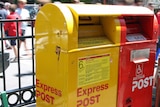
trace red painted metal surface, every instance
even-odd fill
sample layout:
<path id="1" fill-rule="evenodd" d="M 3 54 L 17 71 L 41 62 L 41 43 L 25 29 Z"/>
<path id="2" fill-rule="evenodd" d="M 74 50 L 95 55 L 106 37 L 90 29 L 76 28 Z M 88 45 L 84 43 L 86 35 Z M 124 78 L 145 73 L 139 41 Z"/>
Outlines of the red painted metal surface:
<path id="1" fill-rule="evenodd" d="M 124 24 L 126 26 L 126 30 L 127 34 L 123 33 L 121 41 L 119 67 L 119 71 L 118 92 L 118 100 L 117 107 L 151 107 L 152 105 L 152 95 L 153 77 L 155 58 L 156 46 L 157 30 L 158 26 L 156 21 L 154 21 L 154 16 L 124 16 L 125 24 L 123 22 L 122 26 L 123 25 L 122 31 L 124 32 L 125 26 L 124 28 Z"/>
<path id="2" fill-rule="evenodd" d="M 155 43 L 151 43 L 145 42 L 147 43 L 132 44 L 121 47 L 120 63 L 119 78 L 118 100 L 118 107 L 151 107 L 152 95 L 153 76 L 154 67 L 155 51 Z M 145 49 L 150 49 L 150 51 L 148 61 L 144 59 L 137 59 L 137 61 L 139 60 L 140 62 L 138 63 L 131 61 L 131 57 L 132 57 L 130 53 L 134 50 L 141 50 L 141 49 L 145 51 Z"/>

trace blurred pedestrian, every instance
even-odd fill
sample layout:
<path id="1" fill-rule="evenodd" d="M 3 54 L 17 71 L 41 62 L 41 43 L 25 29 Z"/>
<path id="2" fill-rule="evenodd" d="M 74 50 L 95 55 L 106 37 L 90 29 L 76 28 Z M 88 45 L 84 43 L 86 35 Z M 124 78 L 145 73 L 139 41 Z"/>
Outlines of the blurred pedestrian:
<path id="1" fill-rule="evenodd" d="M 37 0 L 39 4 L 38 8 L 38 12 L 42 6 L 43 7 L 45 4 L 50 3 L 51 3 L 51 0 Z M 53 3 L 60 3 L 62 2 L 56 1 Z"/>
<path id="2" fill-rule="evenodd" d="M 12 3 L 6 2 L 4 4 L 4 8 L 6 11 L 8 16 L 10 14 L 9 7 L 11 4 Z M 6 49 L 11 49 L 11 46 L 8 40 L 5 40 L 5 45 Z M 5 37 L 7 37 L 8 33 L 7 35 L 5 31 Z"/>
<path id="3" fill-rule="evenodd" d="M 6 10 L 4 9 L 4 5 L 6 5 L 2 2 L 0 2 L 0 15 L 1 19 L 6 19 L 6 18 L 8 14 Z M 8 41 L 9 40 L 4 40 L 4 42 L 6 49 L 11 49 L 11 47 Z M 3 26 L 3 23 L 2 25 L 2 29 L 1 34 L 3 35 L 0 35 L 4 38 L 6 34 L 5 34 Z"/>
<path id="4" fill-rule="evenodd" d="M 116 0 L 114 4 L 117 5 L 126 5 L 126 1 L 124 0 Z"/>
<path id="5" fill-rule="evenodd" d="M 117 0 L 113 3 L 116 5 L 133 5 L 134 4 L 134 0 Z"/>
<path id="6" fill-rule="evenodd" d="M 8 36 L 12 37 L 21 36 L 21 24 L 22 23 L 18 22 L 18 26 L 17 27 L 17 22 L 15 21 L 11 22 L 5 22 L 4 25 L 4 29 L 6 33 L 7 31 Z M 15 4 L 11 4 L 9 7 L 10 15 L 8 15 L 6 19 L 18 19 L 16 18 L 20 19 L 20 17 L 15 11 L 17 7 Z M 11 39 L 10 42 L 12 48 L 15 56 L 14 58 L 11 58 L 10 62 L 17 62 L 18 60 L 18 53 L 16 43 L 16 37 L 15 39 Z M 18 30 L 18 35 L 17 32 L 17 28 Z"/>
<path id="7" fill-rule="evenodd" d="M 28 10 L 24 8 L 27 1 L 25 0 L 18 0 L 18 8 L 16 9 L 16 13 L 18 13 L 22 20 L 23 19 L 29 19 L 30 18 L 29 11 Z M 22 36 L 25 36 L 25 32 L 28 25 L 28 22 L 27 21 L 23 21 L 21 24 Z M 29 51 L 28 50 L 25 38 L 21 38 L 20 41 L 20 48 L 23 41 L 24 44 L 24 47 L 25 51 Z"/>
<path id="8" fill-rule="evenodd" d="M 5 1 L 4 7 L 7 12 L 8 16 L 10 14 L 9 7 L 11 4 L 12 3 L 6 2 Z"/>
<path id="9" fill-rule="evenodd" d="M 0 16 L 2 19 L 6 19 L 7 15 L 8 15 L 5 9 L 4 8 L 4 3 L 2 2 L 0 2 Z"/>
<path id="10" fill-rule="evenodd" d="M 135 6 L 143 6 L 143 0 L 135 0 L 134 3 Z"/>
<path id="11" fill-rule="evenodd" d="M 51 3 L 51 0 L 37 0 L 37 2 L 41 3 L 39 4 L 44 4 Z"/>
<path id="12" fill-rule="evenodd" d="M 147 7 L 154 12 L 154 8 L 152 4 L 154 4 L 150 2 L 150 4 L 149 2 Z"/>

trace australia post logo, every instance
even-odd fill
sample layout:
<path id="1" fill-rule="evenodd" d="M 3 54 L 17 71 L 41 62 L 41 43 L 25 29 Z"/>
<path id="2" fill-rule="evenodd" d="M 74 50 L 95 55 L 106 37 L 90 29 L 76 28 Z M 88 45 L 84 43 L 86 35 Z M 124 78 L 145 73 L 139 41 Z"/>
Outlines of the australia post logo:
<path id="1" fill-rule="evenodd" d="M 153 85 L 153 76 L 152 75 L 148 77 L 147 78 L 144 74 L 144 68 L 143 70 L 144 66 L 143 63 L 138 63 L 137 65 L 136 63 L 135 76 L 134 78 L 133 76 L 132 87 L 132 92 L 137 91 L 135 90 L 140 90 L 144 88 L 146 88 Z"/>

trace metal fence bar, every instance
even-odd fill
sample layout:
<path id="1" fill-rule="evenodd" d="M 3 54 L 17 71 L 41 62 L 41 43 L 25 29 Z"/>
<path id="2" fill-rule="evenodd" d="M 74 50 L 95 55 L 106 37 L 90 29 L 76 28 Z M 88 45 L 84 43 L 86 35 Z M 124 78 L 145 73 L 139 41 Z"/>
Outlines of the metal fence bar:
<path id="1" fill-rule="evenodd" d="M 18 66 L 17 64 L 18 68 L 18 77 L 19 89 L 21 89 L 21 79 L 20 75 L 21 75 L 20 62 L 20 56 L 19 58 L 20 54 L 19 48 L 20 46 L 19 47 L 20 43 L 19 45 L 19 39 L 17 39 L 17 48 L 18 52 L 17 55 L 18 53 Z M 15 19 L 17 20 L 16 23 L 17 29 L 16 30 L 17 38 L 19 37 L 19 25 L 18 27 L 19 23 L 18 18 Z M 21 92 L 19 90 L 19 94 L 21 97 Z M 20 102 L 21 104 L 21 99 Z"/>
<path id="2" fill-rule="evenodd" d="M 32 51 L 32 59 L 33 57 L 32 62 L 33 66 L 32 64 L 32 69 L 33 73 L 32 71 L 33 75 L 32 77 L 34 78 L 32 78 L 33 80 L 33 86 L 35 86 L 35 74 L 34 76 L 35 72 L 35 67 L 34 69 L 35 66 L 34 61 L 35 63 L 34 56 L 34 37 L 33 37 L 31 38 L 32 48 L 33 46 Z M 33 27 L 31 27 L 31 36 L 32 34 L 34 36 L 34 31 Z M 30 26 L 34 26 L 34 22 L 36 21 L 32 21 L 31 24 L 32 25 Z M 35 96 L 34 99 L 35 101 Z"/>
<path id="3" fill-rule="evenodd" d="M 4 48 L 3 44 L 4 46 L 3 41 L 4 41 L 3 38 L 3 33 L 4 35 L 3 28 L 3 23 L 0 23 L 1 37 L 2 38 L 1 43 L 1 49 L 2 55 L 1 59 L 2 57 L 2 62 L 4 62 L 4 51 L 3 46 Z M 6 81 L 5 76 L 4 63 L 2 63 L 2 67 L 3 77 L 3 81 L 4 85 L 3 86 L 4 90 L 6 90 L 6 85 L 5 87 Z M 0 17 L 0 19 L 1 19 L 1 18 Z"/>
<path id="4" fill-rule="evenodd" d="M 8 40 L 17 39 L 17 43 L 18 57 L 18 87 L 17 89 L 10 90 L 6 90 L 6 81 L 5 68 L 3 63 L 2 63 L 3 69 L 2 67 L 3 71 L 3 85 L 4 83 L 3 87 L 4 91 L 6 91 L 7 102 L 10 107 L 22 107 L 22 106 L 30 104 L 35 103 L 36 98 L 35 97 L 35 66 L 34 61 L 35 63 L 34 56 L 34 28 L 33 30 L 34 21 L 36 20 L 32 19 L 28 19 L 24 20 L 20 19 L 12 20 L 6 20 L 2 19 L 3 20 L 0 20 L 1 28 L 0 30 L 2 31 L 3 29 L 3 27 L 2 23 L 9 22 L 16 22 L 17 27 L 19 22 L 27 21 L 31 21 L 31 36 L 19 36 L 18 29 L 18 27 L 17 30 L 17 36 L 15 37 L 2 37 L 1 35 L 0 39 L 2 48 L 2 54 L 4 53 L 3 44 L 4 46 L 3 42 L 4 40 Z M 32 84 L 31 86 L 23 87 L 22 86 L 21 75 L 21 71 L 20 67 L 21 69 L 20 56 L 20 49 L 19 51 L 20 46 L 19 41 L 22 38 L 31 38 L 32 52 L 32 77 L 33 81 L 32 79 Z M 13 103 L 12 104 L 9 100 L 12 96 L 16 96 L 17 98 L 15 102 Z M 25 99 L 24 97 L 26 92 L 30 93 L 30 95 L 29 99 Z M 2 55 L 2 60 L 3 60 L 2 62 L 4 62 L 4 55 Z M 1 33 L 2 36 L 2 32 L 1 32 Z"/>
<path id="5" fill-rule="evenodd" d="M 22 36 L 16 37 L 10 37 L 0 38 L 0 40 L 8 40 L 15 39 L 28 38 L 34 38 L 34 34 L 33 36 L 28 36 L 20 37 Z"/>
<path id="6" fill-rule="evenodd" d="M 35 103 L 35 86 L 26 86 L 28 87 L 24 87 L 20 89 L 11 90 L 6 92 L 7 93 L 8 105 L 12 107 L 22 107 L 22 106 L 30 104 Z M 12 96 L 16 96 L 17 98 L 14 103 L 10 103 L 9 100 Z M 30 97 L 27 99 L 24 98 L 24 96 L 26 92 L 29 92 L 30 93 Z"/>

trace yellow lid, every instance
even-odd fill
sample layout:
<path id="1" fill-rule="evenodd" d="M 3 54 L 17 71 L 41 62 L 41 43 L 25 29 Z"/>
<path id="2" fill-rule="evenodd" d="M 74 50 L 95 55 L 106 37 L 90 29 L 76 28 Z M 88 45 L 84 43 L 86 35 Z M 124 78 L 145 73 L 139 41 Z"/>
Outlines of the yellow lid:
<path id="1" fill-rule="evenodd" d="M 127 15 L 152 15 L 154 14 L 153 11 L 152 11 L 149 9 L 145 7 L 135 6 L 129 6 L 113 5 L 104 5 L 88 4 L 67 4 L 69 8 L 70 8 L 72 12 L 80 16 L 87 16 L 85 15 L 89 16 L 87 15 L 92 16 L 102 16 L 106 15 L 109 16 L 113 15 L 111 16 Z"/>

